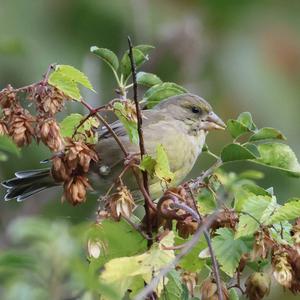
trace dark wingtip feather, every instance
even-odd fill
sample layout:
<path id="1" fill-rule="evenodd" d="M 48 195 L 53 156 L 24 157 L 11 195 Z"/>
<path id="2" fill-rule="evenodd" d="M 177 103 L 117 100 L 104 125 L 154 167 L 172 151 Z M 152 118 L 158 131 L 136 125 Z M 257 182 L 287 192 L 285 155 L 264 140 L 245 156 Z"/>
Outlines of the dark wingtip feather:
<path id="1" fill-rule="evenodd" d="M 50 187 L 58 185 L 54 181 L 50 175 L 50 169 L 38 169 L 40 170 L 21 171 L 15 173 L 16 177 L 2 182 L 1 183 L 7 190 L 3 200 L 7 201 L 15 199 L 19 202 L 24 200 L 28 198 L 34 194 L 39 192 Z"/>

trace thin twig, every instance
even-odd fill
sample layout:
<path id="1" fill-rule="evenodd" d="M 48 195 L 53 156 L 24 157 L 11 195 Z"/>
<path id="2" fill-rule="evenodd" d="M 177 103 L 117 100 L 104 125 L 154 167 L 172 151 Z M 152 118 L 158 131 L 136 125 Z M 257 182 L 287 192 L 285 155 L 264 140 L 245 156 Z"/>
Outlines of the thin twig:
<path id="1" fill-rule="evenodd" d="M 186 185 L 188 185 L 192 191 L 196 191 L 203 183 L 205 179 L 212 175 L 216 169 L 220 167 L 223 163 L 221 159 L 218 159 L 213 165 L 199 176 L 198 177 L 187 182 L 186 181 Z"/>
<path id="2" fill-rule="evenodd" d="M 137 90 L 136 65 L 133 54 L 133 46 L 130 37 L 128 37 L 129 52 L 129 56 L 131 64 L 131 68 L 133 80 L 133 96 L 135 104 L 137 117 L 137 127 L 139 139 L 139 143 L 141 159 L 142 160 L 146 152 L 143 134 L 142 124 L 143 120 L 142 119 L 142 115 L 138 99 Z M 147 234 L 151 236 L 152 232 L 151 211 L 151 207 L 154 205 L 151 205 L 152 201 L 151 197 L 146 196 L 150 195 L 149 190 L 148 176 L 147 171 L 142 171 L 143 189 L 142 193 L 144 194 L 145 200 L 145 205 L 144 203 L 145 211 L 145 219 L 147 226 Z M 148 246 L 151 246 L 151 239 L 148 244 Z M 138 182 L 140 179 L 137 175 Z"/>
<path id="3" fill-rule="evenodd" d="M 123 152 L 125 157 L 129 156 L 128 155 L 128 153 L 125 147 L 122 143 L 121 141 L 109 124 L 97 111 L 97 109 L 95 109 L 88 104 L 88 103 L 83 100 L 82 98 L 80 102 L 91 112 L 89 113 L 94 113 L 95 117 L 101 122 L 103 123 L 105 127 L 106 127 L 113 137 L 118 144 L 120 148 Z"/>
<path id="4" fill-rule="evenodd" d="M 178 264 L 182 257 L 183 257 L 189 253 L 196 245 L 201 235 L 204 231 L 204 230 L 208 229 L 216 218 L 217 218 L 218 214 L 216 211 L 214 214 L 210 215 L 207 219 L 205 223 L 200 226 L 199 227 L 193 236 L 191 240 L 186 243 L 186 245 L 178 255 L 176 255 L 174 259 L 166 266 L 160 270 L 160 271 L 151 281 L 134 299 L 137 300 L 144 300 L 149 294 L 153 292 L 159 283 L 161 279 L 165 276 Z"/>
<path id="5" fill-rule="evenodd" d="M 35 83 L 18 88 L 12 90 L 16 93 L 23 92 L 27 92 L 33 89 L 35 86 L 40 85 L 44 85 L 44 86 L 48 84 L 48 82 L 49 76 L 52 70 L 54 70 L 56 64 L 54 63 L 49 65 L 47 70 L 45 74 L 43 76 L 43 80 L 40 81 Z"/>
<path id="6" fill-rule="evenodd" d="M 72 136 L 72 140 L 75 137 L 80 127 L 84 125 L 84 123 L 88 121 L 91 117 L 95 116 L 96 113 L 100 111 L 108 111 L 110 110 L 106 109 L 106 105 L 104 105 L 102 106 L 97 108 L 92 112 L 91 112 L 82 119 L 76 127 L 75 126 L 74 132 Z"/>
<path id="7" fill-rule="evenodd" d="M 43 81 L 40 83 L 44 85 L 48 84 L 48 80 L 51 72 L 54 70 L 55 70 L 56 63 L 53 63 L 49 65 L 47 70 L 43 77 L 44 77 Z"/>
<path id="8" fill-rule="evenodd" d="M 222 286 L 221 283 L 219 268 L 218 263 L 215 256 L 209 232 L 206 228 L 203 233 L 207 243 L 211 259 L 212 263 L 213 271 L 217 287 L 218 296 L 219 300 L 223 300 Z M 196 209 L 197 214 L 200 221 L 203 221 L 203 218 L 200 213 L 198 209 L 194 195 L 192 191 L 188 185 L 188 187 L 189 191 L 194 204 L 194 206 Z"/>

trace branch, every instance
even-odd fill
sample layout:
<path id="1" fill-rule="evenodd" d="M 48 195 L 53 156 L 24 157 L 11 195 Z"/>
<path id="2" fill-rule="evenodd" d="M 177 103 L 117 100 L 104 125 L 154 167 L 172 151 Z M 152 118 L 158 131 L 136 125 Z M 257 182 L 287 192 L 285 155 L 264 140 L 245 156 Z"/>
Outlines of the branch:
<path id="1" fill-rule="evenodd" d="M 118 144 L 120 148 L 123 152 L 125 157 L 129 156 L 128 155 L 128 153 L 125 147 L 122 143 L 121 141 L 109 124 L 97 111 L 97 109 L 95 109 L 88 104 L 88 103 L 83 100 L 85 99 L 81 99 L 80 102 L 89 110 L 91 114 L 94 114 L 97 119 L 104 124 L 104 125 L 112 135 L 115 140 Z"/>
<path id="2" fill-rule="evenodd" d="M 223 300 L 222 286 L 221 283 L 219 268 L 218 263 L 215 256 L 212 246 L 210 235 L 207 229 L 205 229 L 203 233 L 207 243 L 211 259 L 212 263 L 213 271 L 216 282 L 217 287 L 218 295 L 219 300 Z M 193 193 L 189 186 L 188 188 L 198 215 L 198 219 L 201 221 L 203 221 L 203 219 L 200 213 L 196 204 L 195 198 Z M 210 167 L 211 171 L 206 173 L 207 174 L 205 175 L 210 174 L 212 173 L 209 173 L 214 171 Z M 202 177 L 204 175 L 203 173 Z"/>
<path id="3" fill-rule="evenodd" d="M 56 64 L 54 63 L 49 65 L 47 70 L 45 74 L 43 76 L 43 80 L 37 82 L 32 84 L 28 85 L 15 89 L 13 89 L 13 92 L 17 93 L 22 92 L 27 92 L 31 90 L 36 86 L 38 85 L 42 85 L 44 86 L 48 84 L 48 82 L 49 76 L 52 70 L 54 70 Z"/>
<path id="4" fill-rule="evenodd" d="M 184 184 L 185 185 L 187 186 L 193 191 L 197 190 L 203 183 L 205 179 L 212 175 L 216 169 L 218 169 L 223 163 L 221 159 L 217 159 L 214 164 L 202 174 L 196 178 L 189 181 Z"/>
<path id="5" fill-rule="evenodd" d="M 137 127 L 139 139 L 139 142 L 141 161 L 146 153 L 142 125 L 142 115 L 138 99 L 137 90 L 136 65 L 133 54 L 133 46 L 130 37 L 128 37 L 129 51 L 129 56 L 131 64 L 131 68 L 133 80 L 133 90 L 134 96 L 133 94 L 136 109 L 137 117 Z M 153 206 L 152 200 L 150 196 L 149 189 L 148 176 L 147 171 L 142 171 L 142 184 L 143 185 L 139 184 L 142 194 L 143 193 L 145 200 L 145 219 L 147 226 L 147 234 L 151 237 L 152 229 L 151 207 L 153 211 Z M 152 241 L 150 240 L 147 246 L 151 246 Z M 141 180 L 136 176 L 137 181 Z"/>
<path id="6" fill-rule="evenodd" d="M 162 277 L 166 276 L 179 262 L 181 258 L 188 254 L 196 245 L 202 233 L 209 228 L 215 219 L 217 218 L 218 214 L 216 211 L 215 213 L 209 216 L 206 221 L 204 225 L 203 223 L 197 230 L 190 241 L 187 242 L 186 245 L 178 255 L 166 266 L 160 270 L 160 271 L 151 281 L 134 299 L 135 300 L 144 300 L 149 294 L 153 292 L 159 283 Z"/>
<path id="7" fill-rule="evenodd" d="M 136 70 L 136 66 L 133 54 L 133 48 L 132 43 L 130 37 L 128 37 L 129 51 L 129 56 L 131 63 L 131 67 L 133 79 L 133 84 L 134 100 L 136 109 L 137 117 L 137 127 L 139 138 L 139 143 L 141 159 L 141 161 L 146 153 L 144 139 L 143 135 L 142 122 L 142 115 L 138 99 L 137 92 L 137 87 Z M 143 181 L 145 189 L 149 194 L 148 179 L 147 173 L 146 171 L 142 171 L 143 177 Z"/>

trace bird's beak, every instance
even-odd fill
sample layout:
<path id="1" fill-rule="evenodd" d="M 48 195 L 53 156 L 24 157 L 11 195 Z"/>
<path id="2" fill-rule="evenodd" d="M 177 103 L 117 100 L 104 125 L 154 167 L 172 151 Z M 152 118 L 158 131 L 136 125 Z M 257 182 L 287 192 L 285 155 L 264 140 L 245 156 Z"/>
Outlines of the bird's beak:
<path id="1" fill-rule="evenodd" d="M 207 117 L 204 123 L 205 129 L 209 131 L 210 130 L 223 130 L 226 128 L 226 124 L 222 121 L 222 119 L 213 112 L 210 112 Z"/>

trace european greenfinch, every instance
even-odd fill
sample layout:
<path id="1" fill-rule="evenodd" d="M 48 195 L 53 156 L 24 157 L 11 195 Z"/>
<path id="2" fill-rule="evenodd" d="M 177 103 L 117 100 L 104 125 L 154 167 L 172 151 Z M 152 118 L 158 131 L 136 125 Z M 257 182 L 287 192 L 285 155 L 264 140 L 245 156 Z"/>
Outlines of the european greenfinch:
<path id="1" fill-rule="evenodd" d="M 151 109 L 142 110 L 143 120 L 143 131 L 146 153 L 152 156 L 156 154 L 157 145 L 161 144 L 167 155 L 171 172 L 173 172 L 174 178 L 170 183 L 171 186 L 175 186 L 181 183 L 191 170 L 200 154 L 205 143 L 206 137 L 209 131 L 214 130 L 224 129 L 226 124 L 214 113 L 209 103 L 200 97 L 189 93 L 170 97 L 162 101 Z M 124 155 L 116 141 L 109 131 L 105 128 L 99 128 L 99 138 L 96 148 L 99 157 L 99 161 L 91 163 L 88 170 L 89 180 L 92 184 L 93 189 L 103 195 L 107 190 L 117 179 L 124 167 Z M 50 169 L 35 170 L 16 172 L 16 177 L 3 182 L 2 185 L 7 188 L 7 192 L 5 196 L 5 200 L 15 199 L 20 202 L 41 191 L 56 186 L 63 184 L 54 179 Z M 130 155 L 139 154 L 139 146 L 131 142 L 124 127 L 121 122 L 117 121 L 110 125 Z M 162 194 L 163 190 L 160 180 L 154 177 L 149 179 L 149 186 L 151 197 L 158 197 Z M 128 171 L 124 176 L 124 182 L 131 191 L 138 191 L 136 179 L 132 172 Z"/>

